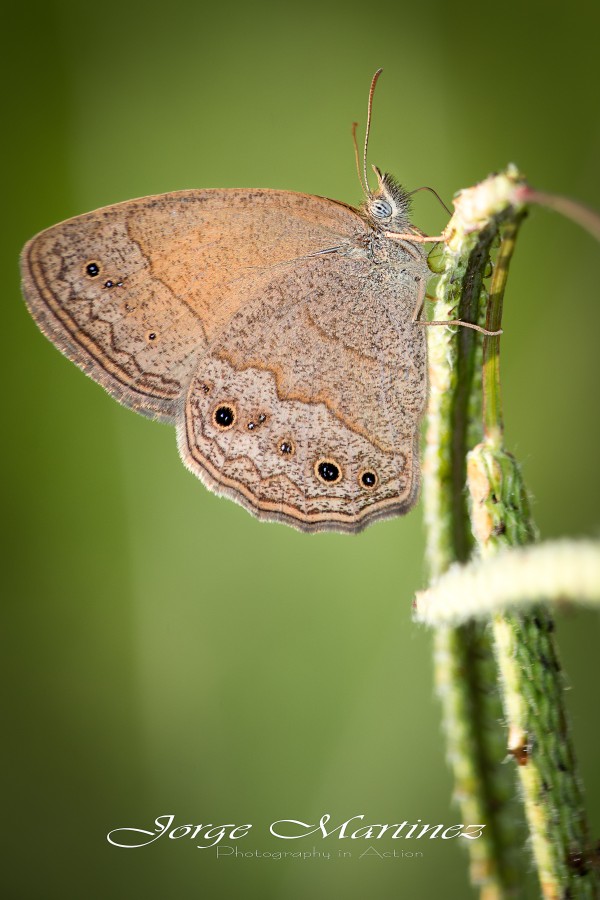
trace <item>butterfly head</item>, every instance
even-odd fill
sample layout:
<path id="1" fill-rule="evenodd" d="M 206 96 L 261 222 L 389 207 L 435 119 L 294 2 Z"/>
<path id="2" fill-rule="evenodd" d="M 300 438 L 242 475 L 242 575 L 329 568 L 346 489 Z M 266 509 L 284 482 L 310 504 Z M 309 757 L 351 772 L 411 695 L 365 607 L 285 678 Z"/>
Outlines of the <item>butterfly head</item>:
<path id="1" fill-rule="evenodd" d="M 378 181 L 377 190 L 369 193 L 362 207 L 363 212 L 374 227 L 387 231 L 405 233 L 410 226 L 410 195 L 390 174 L 382 174 L 378 167 L 372 166 Z"/>

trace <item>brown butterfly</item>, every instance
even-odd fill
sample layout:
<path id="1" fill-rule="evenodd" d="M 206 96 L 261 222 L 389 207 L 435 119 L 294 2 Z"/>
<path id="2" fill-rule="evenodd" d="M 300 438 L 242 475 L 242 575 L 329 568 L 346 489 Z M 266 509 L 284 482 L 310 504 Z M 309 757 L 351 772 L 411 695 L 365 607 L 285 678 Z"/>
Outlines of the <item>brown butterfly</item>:
<path id="1" fill-rule="evenodd" d="M 366 179 L 366 156 L 372 97 L 379 70 L 371 85 L 364 159 L 365 203 L 358 209 L 331 199 L 279 190 L 190 190 L 128 201 L 73 218 L 38 234 L 24 248 L 21 259 L 24 294 L 29 310 L 42 331 L 58 348 L 121 403 L 141 413 L 176 425 L 179 450 L 185 465 L 212 490 L 236 500 L 261 519 L 282 521 L 308 532 L 325 529 L 356 532 L 378 518 L 406 513 L 415 504 L 419 486 L 418 432 L 426 398 L 426 351 L 424 330 L 416 326 L 428 276 L 422 233 L 409 223 L 410 194 L 373 166 L 379 186 L 371 193 Z"/>

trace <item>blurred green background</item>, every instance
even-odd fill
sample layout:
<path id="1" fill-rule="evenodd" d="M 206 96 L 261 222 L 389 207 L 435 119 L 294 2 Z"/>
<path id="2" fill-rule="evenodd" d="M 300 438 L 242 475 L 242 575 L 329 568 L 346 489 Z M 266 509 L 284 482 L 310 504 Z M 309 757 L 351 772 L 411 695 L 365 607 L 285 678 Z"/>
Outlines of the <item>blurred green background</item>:
<path id="1" fill-rule="evenodd" d="M 183 839 L 130 852 L 109 846 L 104 835 L 116 826 L 151 828 L 155 816 L 173 812 L 177 823 L 254 823 L 242 849 L 290 849 L 268 835 L 268 824 L 279 817 L 316 821 L 326 811 L 339 821 L 361 813 L 373 821 L 458 822 L 432 688 L 431 636 L 411 623 L 411 599 L 424 580 L 422 513 L 374 525 L 360 536 L 301 535 L 283 526 L 258 523 L 238 506 L 209 494 L 180 464 L 173 431 L 122 408 L 57 352 L 37 331 L 20 298 L 17 259 L 21 245 L 39 229 L 96 207 L 146 194 L 193 187 L 273 187 L 319 194 L 359 203 L 349 124 L 364 120 L 369 80 L 378 65 L 386 68 L 375 101 L 370 159 L 412 187 L 431 183 L 445 198 L 514 160 L 538 188 L 574 196 L 600 208 L 597 48 L 600 8 L 597 3 L 401 3 L 216 3 L 43 2 L 5 3 L 3 52 L 4 302 L 8 325 L 3 343 L 5 519 L 3 549 L 5 704 L 4 896 L 12 898 L 240 897 L 279 900 L 330 897 L 470 898 L 464 854 L 456 842 L 428 842 L 421 860 L 293 860 L 223 860 Z M 502 350 L 507 443 L 523 463 L 542 537 L 598 534 L 598 359 L 600 246 L 573 225 L 541 209 L 524 226 L 511 273 Z M 570 683 L 569 701 L 594 834 L 600 831 L 597 698 L 599 622 L 592 613 L 575 612 L 559 621 L 558 636 Z M 430 196 L 419 194 L 414 221 L 433 233 L 445 218 Z"/>

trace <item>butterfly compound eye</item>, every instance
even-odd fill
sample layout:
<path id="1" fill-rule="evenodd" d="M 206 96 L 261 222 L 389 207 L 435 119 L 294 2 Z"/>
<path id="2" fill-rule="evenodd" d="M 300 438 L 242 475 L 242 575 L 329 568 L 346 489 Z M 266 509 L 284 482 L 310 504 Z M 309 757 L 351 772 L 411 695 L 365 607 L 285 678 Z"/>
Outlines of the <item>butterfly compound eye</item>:
<path id="1" fill-rule="evenodd" d="M 373 200 L 370 205 L 370 213 L 376 218 L 383 219 L 391 217 L 392 213 L 392 206 L 387 200 L 379 198 L 380 199 Z"/>

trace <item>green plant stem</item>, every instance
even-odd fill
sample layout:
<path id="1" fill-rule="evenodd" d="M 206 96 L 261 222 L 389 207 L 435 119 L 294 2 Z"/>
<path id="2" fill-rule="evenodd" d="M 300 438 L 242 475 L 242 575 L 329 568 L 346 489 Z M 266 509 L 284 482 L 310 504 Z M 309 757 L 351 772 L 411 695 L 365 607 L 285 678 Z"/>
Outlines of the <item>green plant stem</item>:
<path id="1" fill-rule="evenodd" d="M 430 571 L 435 582 L 455 561 L 465 562 L 471 545 L 464 504 L 463 455 L 467 450 L 467 475 L 471 532 L 484 570 L 496 552 L 532 543 L 537 537 L 518 464 L 504 448 L 499 361 L 500 337 L 485 336 L 481 358 L 483 407 L 477 411 L 477 377 L 467 339 L 457 339 L 447 328 L 439 335 L 429 330 L 430 395 L 424 467 L 424 492 Z M 572 900 L 598 897 L 599 871 L 594 865 L 564 701 L 564 688 L 549 610 L 539 604 L 526 611 L 496 612 L 497 597 L 486 598 L 485 607 L 493 612 L 491 628 L 508 734 L 503 743 L 516 763 L 542 894 L 546 900 Z M 436 679 L 443 706 L 450 757 L 465 822 L 477 814 L 489 827 L 489 835 L 472 856 L 471 873 L 486 900 L 507 896 L 522 880 L 510 850 L 520 850 L 502 781 L 510 767 L 501 765 L 494 729 L 489 724 L 492 694 L 485 633 L 472 622 L 455 627 L 448 624 L 474 616 L 475 598 L 469 598 L 467 616 L 453 594 L 456 610 L 437 608 L 432 619 L 436 624 Z M 475 295 L 486 303 L 485 323 L 490 331 L 499 329 L 510 260 L 527 202 L 545 202 L 546 197 L 530 190 L 513 166 L 460 194 L 435 270 L 443 273 L 437 291 L 436 318 L 473 315 Z M 490 242 L 496 234 L 502 236 L 489 298 L 481 288 L 483 267 L 488 261 Z M 600 596 L 600 566 L 596 557 L 589 563 L 580 583 L 591 600 Z M 507 593 L 513 605 L 539 600 L 524 588 L 520 597 L 514 583 Z M 507 571 L 521 578 L 511 559 Z M 469 425 L 468 418 L 477 415 L 479 426 Z M 450 573 L 440 580 L 450 582 L 456 573 Z M 455 592 L 462 590 L 458 571 Z"/>
<path id="2" fill-rule="evenodd" d="M 491 624 L 500 678 L 506 724 L 508 729 L 507 749 L 516 762 L 521 790 L 531 837 L 530 842 L 543 896 L 549 900 L 597 897 L 597 874 L 589 863 L 590 849 L 581 788 L 577 772 L 564 701 L 564 685 L 554 639 L 552 619 L 544 606 L 524 613 L 495 614 Z M 485 441 L 472 451 L 469 458 L 468 477 L 473 509 L 473 522 L 482 555 L 485 560 L 501 549 L 526 544 L 534 538 L 526 492 L 515 460 L 503 449 Z"/>
<path id="3" fill-rule="evenodd" d="M 501 440 L 503 429 L 500 377 L 500 335 L 485 335 L 483 341 L 482 361 L 483 383 L 483 429 L 487 440 Z M 526 213 L 521 211 L 504 225 L 502 241 L 497 256 L 486 311 L 485 328 L 490 331 L 500 331 L 502 321 L 503 301 L 508 275 L 509 267 L 520 225 Z"/>
<path id="4" fill-rule="evenodd" d="M 444 728 L 455 782 L 455 795 L 464 821 L 486 823 L 485 837 L 471 846 L 471 880 L 482 888 L 482 897 L 492 900 L 509 897 L 524 878 L 519 848 L 518 816 L 511 801 L 512 785 L 506 767 L 502 765 L 506 750 L 497 724 L 502 712 L 496 689 L 496 674 L 488 636 L 482 625 L 470 624 L 456 628 L 441 628 L 436 631 L 434 652 L 437 690 L 442 703 Z M 456 331 L 431 327 L 428 334 L 430 395 L 428 411 L 424 468 L 424 490 L 428 560 L 432 578 L 438 577 L 454 562 L 467 560 L 472 546 L 465 492 L 467 451 L 483 437 L 481 429 L 479 339 L 467 328 Z M 452 220 L 453 236 L 445 243 L 439 268 L 443 273 L 436 291 L 436 319 L 446 316 L 477 323 L 485 295 L 483 279 L 497 227 L 493 220 L 484 220 L 479 228 L 464 227 L 458 215 Z"/>
<path id="5" fill-rule="evenodd" d="M 508 751 L 516 761 L 534 858 L 537 868 L 543 897 L 549 900 L 597 897 L 598 875 L 588 863 L 589 837 L 564 700 L 564 686 L 553 633 L 553 621 L 545 606 L 526 613 L 495 614 L 492 620 L 494 647 L 499 670 L 508 735 Z M 484 440 L 469 453 L 468 474 L 473 531 L 482 557 L 486 558 L 503 548 L 525 544 L 536 539 L 527 494 L 517 462 L 504 450 L 499 367 L 499 338 L 485 336 L 483 350 L 483 413 Z M 504 219 L 500 250 L 488 301 L 486 320 L 494 328 L 499 328 L 509 265 L 523 211 L 517 210 Z"/>

